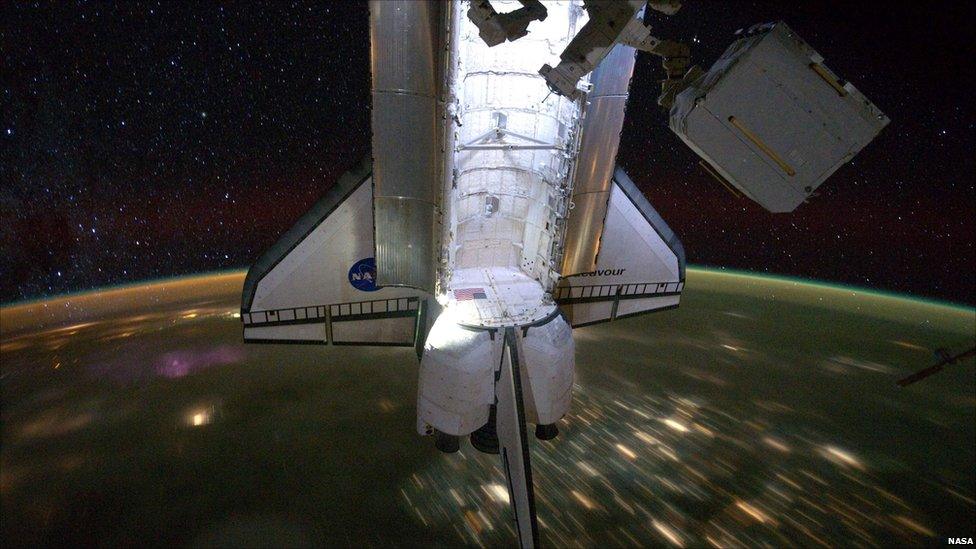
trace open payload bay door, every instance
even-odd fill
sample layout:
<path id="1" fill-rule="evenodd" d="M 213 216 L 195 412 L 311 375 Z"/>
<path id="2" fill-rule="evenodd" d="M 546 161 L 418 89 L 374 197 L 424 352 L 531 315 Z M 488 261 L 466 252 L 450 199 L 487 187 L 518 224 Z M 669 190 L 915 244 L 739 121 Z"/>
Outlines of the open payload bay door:
<path id="1" fill-rule="evenodd" d="M 561 279 L 554 293 L 555 300 L 573 327 L 578 327 L 654 311 L 677 308 L 685 277 L 685 257 L 683 248 L 679 240 L 622 169 L 618 167 L 615 171 L 595 269 L 589 272 L 568 274 Z"/>
<path id="2" fill-rule="evenodd" d="M 413 346 L 421 349 L 429 317 L 427 307 L 436 304 L 428 295 L 416 289 L 396 287 L 377 288 L 375 281 L 376 271 L 374 251 L 371 165 L 364 162 L 342 176 L 326 195 L 268 250 L 248 271 L 243 290 L 241 316 L 244 326 L 244 340 L 248 343 L 275 343 Z"/>

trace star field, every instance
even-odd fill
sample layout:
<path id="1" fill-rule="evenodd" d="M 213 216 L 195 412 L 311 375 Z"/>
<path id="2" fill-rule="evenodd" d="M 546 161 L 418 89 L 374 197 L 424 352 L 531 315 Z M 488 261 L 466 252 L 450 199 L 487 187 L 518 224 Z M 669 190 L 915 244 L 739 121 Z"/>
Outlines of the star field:
<path id="1" fill-rule="evenodd" d="M 304 3 L 9 3 L 0 8 L 0 94 L 0 301 L 7 302 L 120 283 L 249 265 L 345 171 L 369 152 L 369 38 L 367 5 L 351 1 Z M 835 6 L 810 2 L 794 8 L 771 1 L 716 4 L 690 0 L 675 18 L 653 18 L 655 33 L 691 42 L 695 61 L 707 68 L 733 39 L 735 29 L 782 18 L 824 55 L 828 66 L 852 82 L 893 120 L 879 138 L 821 187 L 819 196 L 790 215 L 773 215 L 744 200 L 736 200 L 697 166 L 697 158 L 667 128 L 666 116 L 654 103 L 662 73 L 655 58 L 639 56 L 618 160 L 684 242 L 691 263 L 811 277 L 964 302 L 974 302 L 974 130 L 972 44 L 973 7 L 959 3 L 940 7 L 891 5 L 881 12 L 866 4 Z"/>

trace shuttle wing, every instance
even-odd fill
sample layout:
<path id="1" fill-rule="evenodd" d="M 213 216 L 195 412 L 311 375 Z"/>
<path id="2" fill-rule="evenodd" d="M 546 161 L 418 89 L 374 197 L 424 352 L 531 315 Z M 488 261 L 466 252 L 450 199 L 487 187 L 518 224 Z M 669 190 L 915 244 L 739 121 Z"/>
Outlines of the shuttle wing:
<path id="1" fill-rule="evenodd" d="M 685 255 L 680 241 L 620 167 L 615 171 L 595 269 L 589 272 L 568 274 L 562 278 L 554 293 L 555 300 L 573 327 L 578 327 L 654 311 L 677 308 L 685 277 Z"/>
<path id="2" fill-rule="evenodd" d="M 420 350 L 427 327 L 427 307 L 435 302 L 420 290 L 398 287 L 377 287 L 375 282 L 376 268 L 374 254 L 372 176 L 370 163 L 364 162 L 347 173 L 287 232 L 249 269 L 243 290 L 241 316 L 244 327 L 244 341 L 252 343 L 277 343 L 416 346 Z"/>

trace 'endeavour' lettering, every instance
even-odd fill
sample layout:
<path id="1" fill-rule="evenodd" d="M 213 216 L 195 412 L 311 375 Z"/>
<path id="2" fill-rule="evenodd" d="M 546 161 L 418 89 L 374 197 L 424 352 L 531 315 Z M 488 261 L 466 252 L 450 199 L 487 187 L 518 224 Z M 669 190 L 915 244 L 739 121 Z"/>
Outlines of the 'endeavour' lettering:
<path id="1" fill-rule="evenodd" d="M 620 276 L 626 271 L 625 267 L 620 269 L 604 269 L 581 273 L 574 275 L 570 275 L 570 277 L 578 276 L 582 277 L 605 276 Z"/>

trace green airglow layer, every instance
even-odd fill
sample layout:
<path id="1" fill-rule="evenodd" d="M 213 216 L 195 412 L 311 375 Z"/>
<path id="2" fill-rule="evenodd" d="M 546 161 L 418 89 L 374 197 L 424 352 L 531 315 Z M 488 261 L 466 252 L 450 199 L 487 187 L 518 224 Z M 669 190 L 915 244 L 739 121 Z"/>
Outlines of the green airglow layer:
<path id="1" fill-rule="evenodd" d="M 853 297 L 857 295 L 908 301 L 923 305 L 956 309 L 961 312 L 972 313 L 976 312 L 976 308 L 967 305 L 946 301 L 915 296 L 908 294 L 872 289 L 858 286 L 800 277 L 761 273 L 749 271 L 707 266 L 689 266 L 687 270 L 692 276 L 708 275 L 745 278 L 768 283 L 776 282 L 788 284 L 792 286 L 804 286 L 846 292 Z M 7 308 L 102 293 L 112 291 L 138 289 L 153 285 L 165 284 L 179 281 L 206 280 L 218 276 L 245 275 L 247 270 L 229 270 L 162 278 L 146 279 L 135 282 L 112 285 L 91 289 L 0 304 L 1 308 Z"/>

